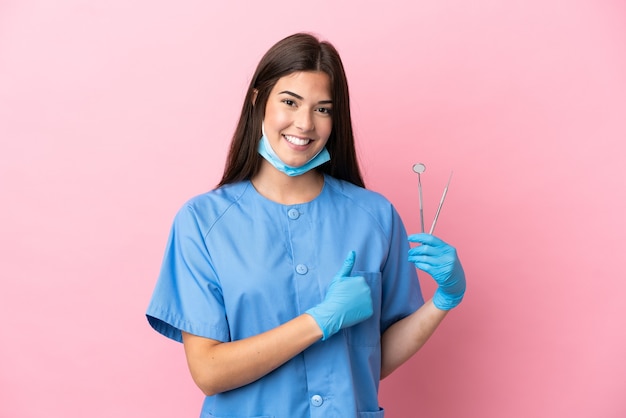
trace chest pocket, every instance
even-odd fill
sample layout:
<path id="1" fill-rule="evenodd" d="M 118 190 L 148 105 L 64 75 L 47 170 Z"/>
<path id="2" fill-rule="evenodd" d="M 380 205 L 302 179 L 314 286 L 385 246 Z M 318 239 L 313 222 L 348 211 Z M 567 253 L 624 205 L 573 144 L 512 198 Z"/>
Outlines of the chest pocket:
<path id="1" fill-rule="evenodd" d="M 347 339 L 348 344 L 355 346 L 366 346 L 370 347 L 378 345 L 380 341 L 380 324 L 382 300 L 382 293 L 381 272 L 369 272 L 353 271 L 352 276 L 363 276 L 370 287 L 373 306 L 373 315 L 368 319 L 360 323 L 348 328 L 342 330 Z"/>

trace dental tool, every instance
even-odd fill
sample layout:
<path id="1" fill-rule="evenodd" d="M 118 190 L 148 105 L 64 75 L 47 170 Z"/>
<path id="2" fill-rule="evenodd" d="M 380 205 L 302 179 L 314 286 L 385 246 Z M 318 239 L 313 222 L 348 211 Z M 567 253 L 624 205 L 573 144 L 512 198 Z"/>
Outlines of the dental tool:
<path id="1" fill-rule="evenodd" d="M 412 168 L 414 172 L 418 174 L 418 182 L 419 204 L 421 231 L 423 234 L 425 231 L 424 225 L 423 204 L 422 190 L 421 179 L 421 173 L 424 173 L 426 169 L 425 165 L 422 163 L 415 163 Z M 434 219 L 429 232 L 432 235 L 435 229 L 436 224 L 446 197 L 453 173 L 452 171 L 445 187 L 436 212 Z"/>
<path id="2" fill-rule="evenodd" d="M 423 206 L 422 193 L 421 179 L 420 174 L 424 172 L 426 168 L 424 164 L 420 163 L 417 163 L 412 166 L 414 172 L 418 174 L 418 182 L 419 202 L 420 220 L 421 226 L 421 230 L 422 234 L 425 230 L 424 225 Z"/>
<path id="3" fill-rule="evenodd" d="M 448 189 L 452 176 L 453 172 L 451 172 L 449 179 L 444 189 L 440 202 L 433 221 L 429 234 L 433 234 L 438 218 L 444 202 Z"/>

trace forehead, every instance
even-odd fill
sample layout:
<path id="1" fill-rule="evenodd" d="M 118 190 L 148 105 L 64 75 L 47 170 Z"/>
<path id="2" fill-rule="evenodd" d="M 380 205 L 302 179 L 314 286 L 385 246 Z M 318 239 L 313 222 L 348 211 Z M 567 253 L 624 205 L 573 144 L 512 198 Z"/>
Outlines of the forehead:
<path id="1" fill-rule="evenodd" d="M 305 98 L 325 100 L 331 99 L 330 77 L 325 73 L 320 71 L 297 71 L 280 78 L 275 85 L 272 91 L 277 94 L 284 91 L 295 93 Z"/>

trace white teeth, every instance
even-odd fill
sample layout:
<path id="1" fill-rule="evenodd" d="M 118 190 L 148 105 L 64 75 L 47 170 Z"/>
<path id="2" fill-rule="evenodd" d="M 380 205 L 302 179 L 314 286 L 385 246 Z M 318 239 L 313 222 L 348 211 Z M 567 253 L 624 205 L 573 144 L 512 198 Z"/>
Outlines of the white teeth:
<path id="1" fill-rule="evenodd" d="M 287 135 L 283 135 L 287 141 L 295 145 L 304 146 L 302 145 L 307 145 L 310 141 L 310 139 L 303 139 L 292 136 Z"/>

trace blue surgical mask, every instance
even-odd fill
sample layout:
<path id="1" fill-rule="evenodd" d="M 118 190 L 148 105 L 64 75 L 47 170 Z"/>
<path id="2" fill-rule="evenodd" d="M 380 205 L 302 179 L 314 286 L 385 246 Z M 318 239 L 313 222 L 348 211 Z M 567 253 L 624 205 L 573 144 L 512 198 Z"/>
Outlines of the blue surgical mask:
<path id="1" fill-rule="evenodd" d="M 258 146 L 258 153 L 262 156 L 275 167 L 275 168 L 289 176 L 296 176 L 301 175 L 313 169 L 330 160 L 330 155 L 325 147 L 306 163 L 299 167 L 295 167 L 289 166 L 282 161 L 275 152 L 268 141 L 263 128 L 263 136 L 262 136 Z"/>

